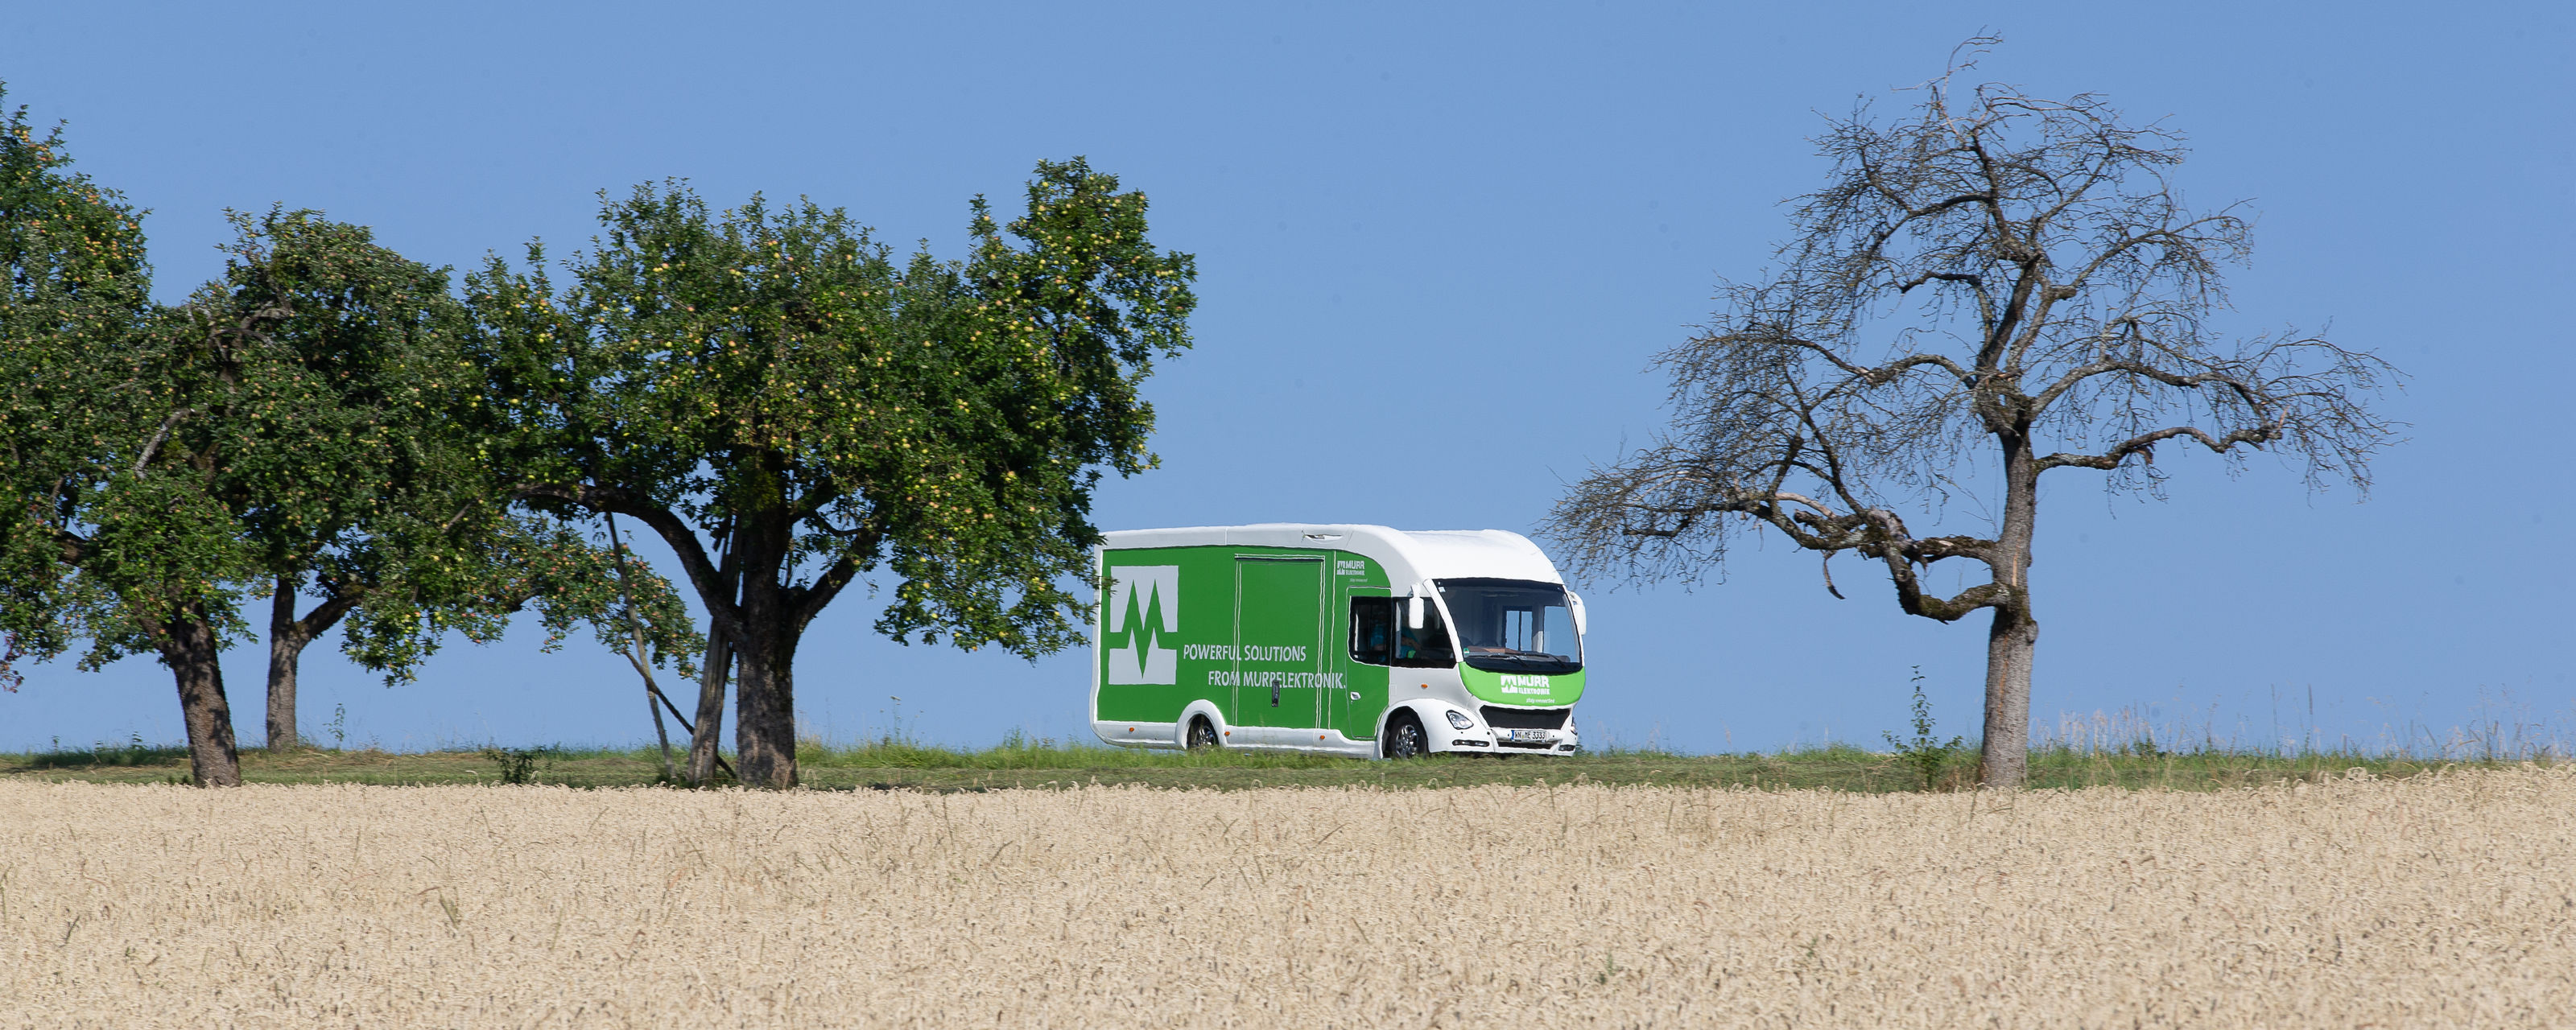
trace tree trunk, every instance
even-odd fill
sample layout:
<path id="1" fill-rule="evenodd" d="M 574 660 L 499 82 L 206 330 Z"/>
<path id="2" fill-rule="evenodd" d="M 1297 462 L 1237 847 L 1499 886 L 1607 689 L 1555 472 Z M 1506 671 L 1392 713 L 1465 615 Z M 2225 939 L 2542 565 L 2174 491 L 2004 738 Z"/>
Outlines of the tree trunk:
<path id="1" fill-rule="evenodd" d="M 733 654 L 730 639 L 712 619 L 707 636 L 708 648 L 705 657 L 686 770 L 689 782 L 694 786 L 704 786 L 711 782 L 717 771 L 719 732 L 723 720 L 724 702 Z"/>
<path id="2" fill-rule="evenodd" d="M 297 726 L 297 694 L 301 651 L 336 624 L 355 606 L 349 595 L 336 590 L 313 611 L 300 619 L 295 616 L 298 576 L 280 576 L 273 594 L 269 636 L 270 646 L 267 683 L 266 748 L 274 753 L 303 745 Z"/>
<path id="3" fill-rule="evenodd" d="M 157 643 L 164 661 L 173 671 L 180 699 L 190 756 L 193 782 L 200 786 L 239 786 L 242 782 L 238 753 L 219 660 L 222 646 L 217 632 L 207 623 L 202 606 L 190 605 L 163 626 Z"/>
<path id="4" fill-rule="evenodd" d="M 691 577 L 710 615 L 709 647 L 691 748 L 689 774 L 694 784 L 705 784 L 714 776 L 726 670 L 732 668 L 735 691 L 737 754 L 732 768 L 740 784 L 783 790 L 797 785 L 791 667 L 802 625 L 791 613 L 798 591 L 781 582 L 789 572 L 794 520 L 783 496 L 773 496 L 767 509 L 743 511 L 728 523 L 721 571 L 712 576 Z M 696 547 L 678 521 L 665 514 L 652 522 L 677 549 Z M 786 479 L 774 460 L 765 471 L 773 484 Z"/>
<path id="5" fill-rule="evenodd" d="M 737 773 L 744 784 L 784 790 L 797 785 L 792 692 L 792 664 L 798 633 L 787 607 L 791 597 L 780 581 L 793 529 L 782 511 L 772 517 L 745 519 L 743 538 L 735 543 L 743 574 L 740 613 L 744 639 L 737 641 L 736 707 Z"/>
<path id="6" fill-rule="evenodd" d="M 299 637 L 295 609 L 297 591 L 294 578 L 279 577 L 273 597 L 269 637 L 269 660 L 267 676 L 266 747 L 270 752 L 282 752 L 301 745 L 297 715 L 297 693 L 300 653 L 307 641 Z"/>
<path id="7" fill-rule="evenodd" d="M 792 665 L 795 643 L 782 622 L 749 626 L 751 638 L 740 654 L 736 689 L 737 707 L 737 770 L 744 784 L 779 789 L 793 788 L 798 782 L 792 702 Z M 746 611 L 746 623 L 756 618 Z"/>
<path id="8" fill-rule="evenodd" d="M 2026 785 L 2031 677 L 2038 629 L 2030 603 L 2028 576 L 2035 519 L 2037 471 L 2027 432 L 1998 434 L 2003 445 L 2006 492 L 2002 526 L 1995 545 L 2000 553 L 1992 566 L 1996 584 L 2009 588 L 2010 597 L 1995 606 L 1990 632 L 1981 753 L 1981 782 L 1989 789 L 2016 790 Z"/>
<path id="9" fill-rule="evenodd" d="M 1996 608 L 1989 638 L 1982 753 L 1982 783 L 1989 788 L 2012 790 L 2025 786 L 2027 774 L 2027 746 L 2032 665 L 2038 628 L 2026 613 L 2010 607 Z"/>
<path id="10" fill-rule="evenodd" d="M 676 774 L 667 732 L 667 726 L 662 709 L 660 696 L 648 679 L 645 698 L 652 721 L 656 730 L 662 769 L 661 780 L 662 785 L 672 785 Z"/>

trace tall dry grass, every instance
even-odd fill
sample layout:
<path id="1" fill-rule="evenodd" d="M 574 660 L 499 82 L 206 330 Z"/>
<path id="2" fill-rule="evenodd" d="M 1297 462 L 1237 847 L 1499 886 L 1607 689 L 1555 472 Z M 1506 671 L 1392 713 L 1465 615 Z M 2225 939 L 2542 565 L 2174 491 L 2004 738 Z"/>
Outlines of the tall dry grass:
<path id="1" fill-rule="evenodd" d="M 701 793 L 510 788 L 253 787 L 235 790 L 0 784 L 0 1026 L 512 1025 L 1229 1026 L 2546 1026 L 2576 1014 L 2576 772 L 2555 768 L 2205 793 L 2100 790 L 2003 798 L 1579 787 L 1195 792 L 1107 789 L 974 795 Z"/>

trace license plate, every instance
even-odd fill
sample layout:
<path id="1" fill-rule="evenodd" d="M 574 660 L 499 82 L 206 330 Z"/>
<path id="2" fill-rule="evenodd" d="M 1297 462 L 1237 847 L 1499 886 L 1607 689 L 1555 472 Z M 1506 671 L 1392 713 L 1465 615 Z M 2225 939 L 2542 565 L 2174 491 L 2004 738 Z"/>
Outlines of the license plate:
<path id="1" fill-rule="evenodd" d="M 1549 731 L 1541 729 L 1513 729 L 1508 731 L 1508 739 L 1518 742 L 1545 742 L 1551 739 Z"/>

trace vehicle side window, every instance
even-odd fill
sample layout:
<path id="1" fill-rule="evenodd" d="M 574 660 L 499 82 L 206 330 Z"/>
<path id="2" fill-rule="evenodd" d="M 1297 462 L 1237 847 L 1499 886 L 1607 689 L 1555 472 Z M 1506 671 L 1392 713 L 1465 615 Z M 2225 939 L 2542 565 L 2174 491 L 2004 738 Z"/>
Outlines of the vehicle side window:
<path id="1" fill-rule="evenodd" d="M 1351 633 L 1350 652 L 1353 660 L 1372 665 L 1393 665 L 1398 611 L 1396 599 L 1386 597 L 1360 597 L 1351 599 Z"/>
<path id="2" fill-rule="evenodd" d="M 1397 602 L 1397 641 L 1394 664 L 1398 666 L 1444 668 L 1458 664 L 1457 653 L 1437 605 L 1431 604 L 1425 599 L 1425 622 L 1419 630 L 1407 625 L 1403 613 L 1404 602 Z"/>

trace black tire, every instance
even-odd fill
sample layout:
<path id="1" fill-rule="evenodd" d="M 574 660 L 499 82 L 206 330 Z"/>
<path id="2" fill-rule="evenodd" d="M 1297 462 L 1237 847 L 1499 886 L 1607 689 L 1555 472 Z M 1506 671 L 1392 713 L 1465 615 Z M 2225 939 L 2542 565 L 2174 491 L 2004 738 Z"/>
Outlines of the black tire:
<path id="1" fill-rule="evenodd" d="M 1193 720 L 1188 731 L 1186 742 L 1187 750 L 1196 751 L 1221 747 L 1222 743 L 1212 724 L 1204 716 Z"/>
<path id="2" fill-rule="evenodd" d="M 1386 742 L 1383 749 L 1385 758 L 1398 760 L 1422 757 L 1430 752 L 1428 737 L 1417 718 L 1409 712 L 1400 712 L 1389 720 Z"/>

